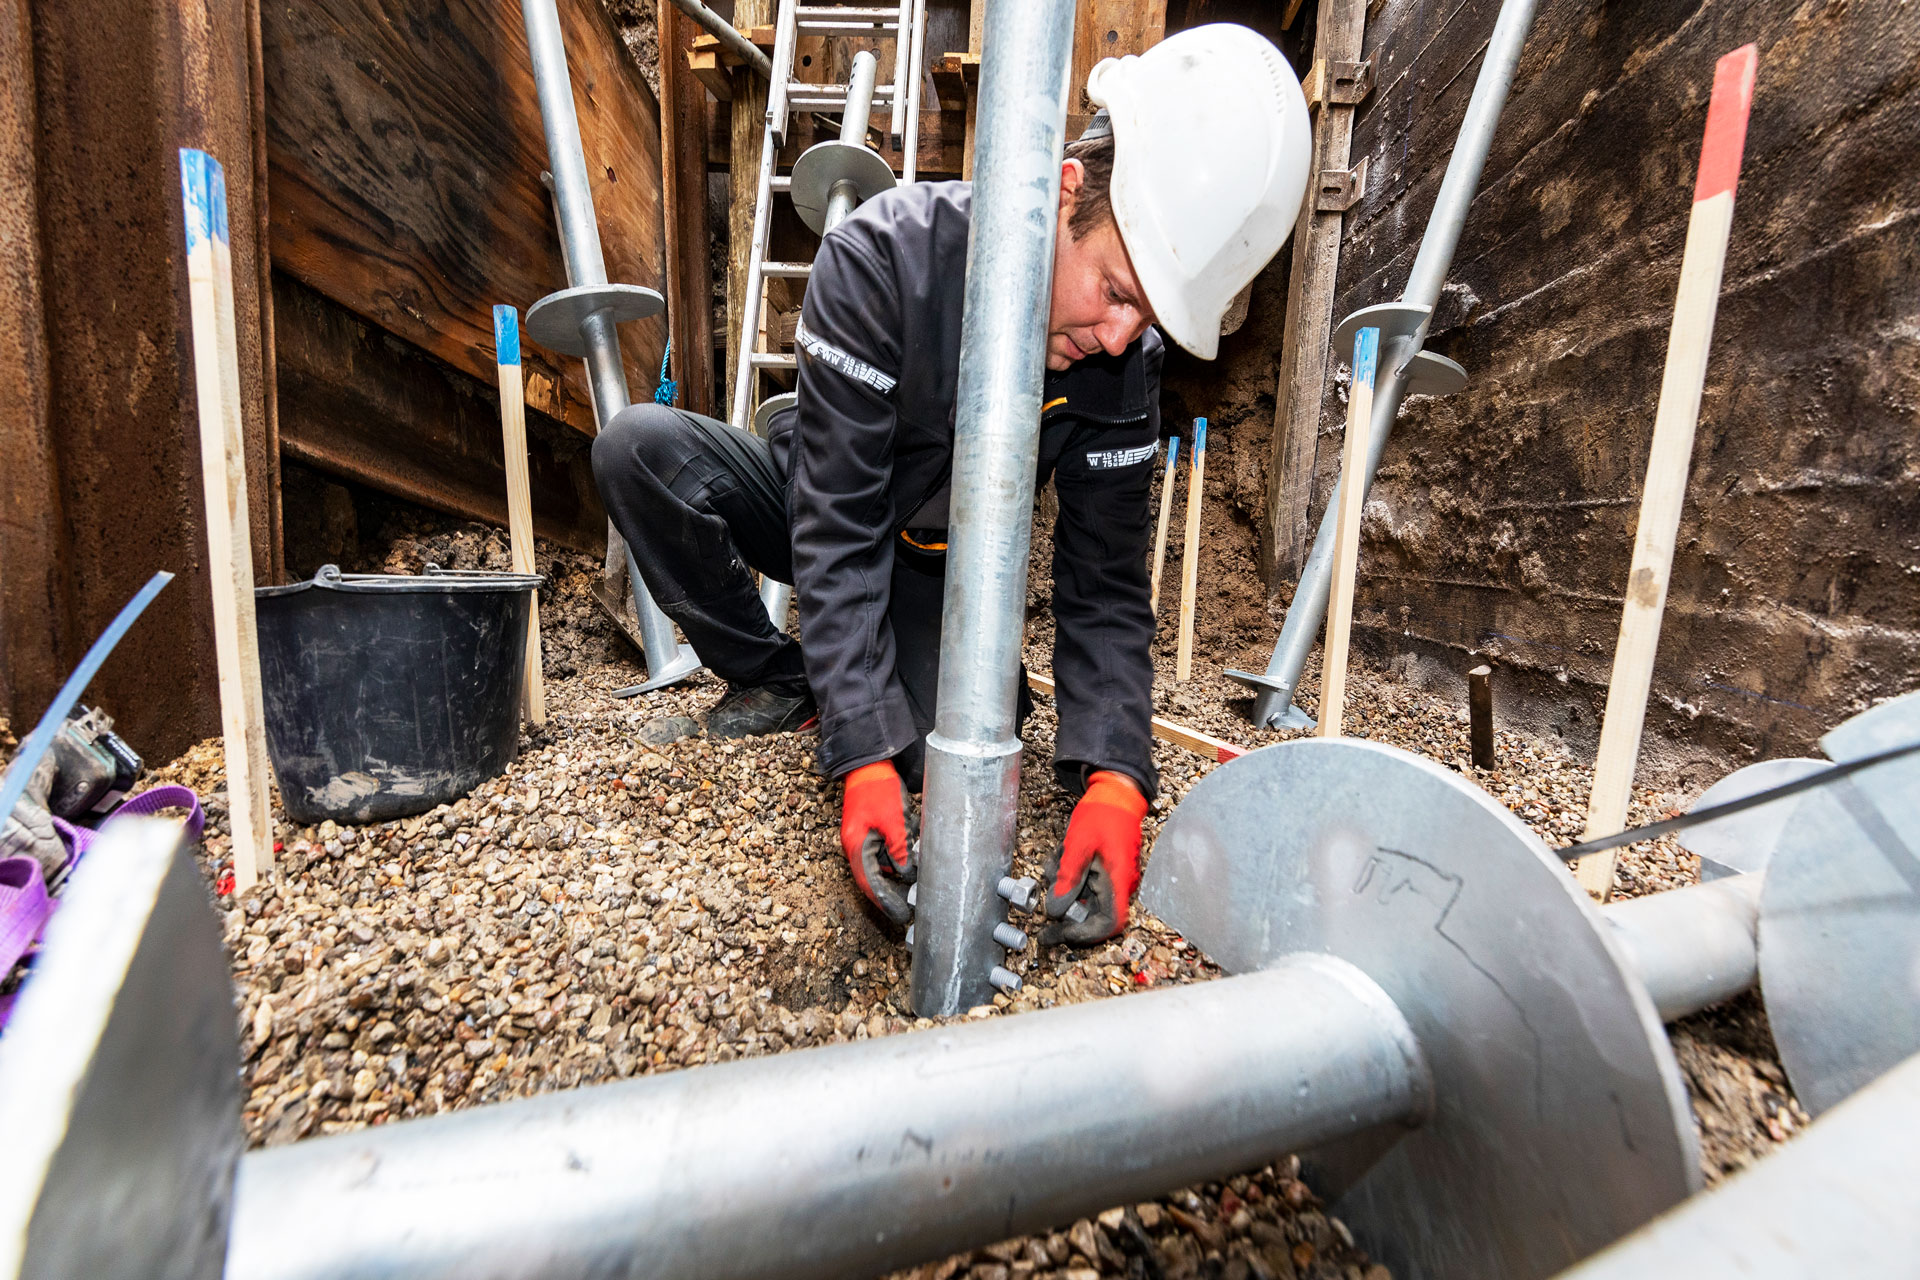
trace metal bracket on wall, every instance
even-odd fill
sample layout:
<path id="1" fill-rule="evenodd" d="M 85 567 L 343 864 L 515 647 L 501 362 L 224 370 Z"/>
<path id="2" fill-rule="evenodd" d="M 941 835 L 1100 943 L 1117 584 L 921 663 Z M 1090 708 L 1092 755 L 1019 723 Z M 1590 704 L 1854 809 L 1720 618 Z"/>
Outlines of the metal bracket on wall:
<path id="1" fill-rule="evenodd" d="M 1369 95 L 1373 86 L 1373 65 L 1369 60 L 1353 61 L 1316 59 L 1303 86 L 1309 110 L 1324 105 L 1357 105 Z"/>
<path id="2" fill-rule="evenodd" d="M 1350 170 L 1321 170 L 1316 188 L 1316 209 L 1321 212 L 1344 212 L 1358 202 L 1364 193 L 1369 162 L 1366 156 Z"/>

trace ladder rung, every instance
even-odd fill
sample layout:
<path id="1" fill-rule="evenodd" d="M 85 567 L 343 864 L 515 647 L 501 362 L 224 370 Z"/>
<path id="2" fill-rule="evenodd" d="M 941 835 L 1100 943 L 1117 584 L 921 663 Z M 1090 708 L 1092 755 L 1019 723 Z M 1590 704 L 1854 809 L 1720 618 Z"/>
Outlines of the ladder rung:
<path id="1" fill-rule="evenodd" d="M 820 21 L 802 22 L 798 24 L 800 32 L 810 35 L 842 34 L 863 35 L 884 39 L 898 37 L 887 33 L 897 33 L 899 23 L 856 20 L 844 21 Z"/>
<path id="2" fill-rule="evenodd" d="M 794 13 L 795 19 L 803 22 L 810 19 L 857 20 L 886 20 L 897 21 L 901 12 L 898 6 L 870 7 L 861 7 L 830 5 L 795 6 Z"/>
<path id="3" fill-rule="evenodd" d="M 847 97 L 848 86 L 844 84 L 820 84 L 795 80 L 788 83 L 789 104 L 803 97 L 841 102 Z M 873 102 L 891 101 L 896 91 L 895 86 L 889 85 L 876 85 L 873 94 Z"/>
<path id="4" fill-rule="evenodd" d="M 762 274 L 769 278 L 805 278 L 810 275 L 811 264 L 804 262 L 778 262 L 768 261 L 762 265 Z"/>
<path id="5" fill-rule="evenodd" d="M 792 354 L 766 353 L 753 353 L 750 358 L 751 366 L 756 369 L 797 370 L 797 357 Z"/>

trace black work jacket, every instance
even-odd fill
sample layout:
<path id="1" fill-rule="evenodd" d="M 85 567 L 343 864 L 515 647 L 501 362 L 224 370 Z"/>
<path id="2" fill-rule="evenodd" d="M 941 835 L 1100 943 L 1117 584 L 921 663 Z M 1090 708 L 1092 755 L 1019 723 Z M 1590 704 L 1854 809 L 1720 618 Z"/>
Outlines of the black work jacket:
<path id="1" fill-rule="evenodd" d="M 807 673 L 821 708 L 820 766 L 832 776 L 899 754 L 918 736 L 904 691 L 895 676 L 895 639 L 887 615 L 894 556 L 915 553 L 902 539 L 943 542 L 954 447 L 956 392 L 972 192 L 968 182 L 908 184 L 869 200 L 822 240 L 806 289 L 799 334 L 798 405 L 770 422 L 767 436 L 788 483 L 794 571 Z M 1161 338 L 1152 329 L 1121 356 L 1094 355 L 1046 376 L 1037 484 L 1053 479 L 1060 506 L 1053 546 L 1054 675 L 1059 719 L 1055 763 L 1063 784 L 1078 791 L 1092 769 L 1117 769 L 1156 793 L 1150 738 L 1153 616 L 1148 594 L 1149 494 L 1159 432 Z"/>

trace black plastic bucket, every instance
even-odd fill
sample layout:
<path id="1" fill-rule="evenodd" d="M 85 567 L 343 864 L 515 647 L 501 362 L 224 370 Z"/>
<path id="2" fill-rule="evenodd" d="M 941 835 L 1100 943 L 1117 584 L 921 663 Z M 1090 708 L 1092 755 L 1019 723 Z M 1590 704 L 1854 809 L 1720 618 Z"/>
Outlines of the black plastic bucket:
<path id="1" fill-rule="evenodd" d="M 422 576 L 344 574 L 329 564 L 307 582 L 255 589 L 267 745 L 288 817 L 297 822 L 372 822 L 413 815 L 458 798 L 504 769 L 517 752 L 527 629 L 532 593 L 544 579 L 538 575 L 444 571 L 430 564 Z"/>

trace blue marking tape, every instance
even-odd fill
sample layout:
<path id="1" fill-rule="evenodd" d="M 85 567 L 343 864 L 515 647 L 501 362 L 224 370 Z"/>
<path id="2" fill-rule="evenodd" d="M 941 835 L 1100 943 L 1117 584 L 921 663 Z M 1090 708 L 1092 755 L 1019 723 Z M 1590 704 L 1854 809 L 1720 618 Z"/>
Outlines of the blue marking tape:
<path id="1" fill-rule="evenodd" d="M 179 152 L 187 249 L 190 254 L 210 239 L 226 245 L 229 241 L 224 171 L 219 162 L 206 152 L 192 148 L 181 148 Z"/>
<path id="2" fill-rule="evenodd" d="M 50 747 L 61 724 L 109 655 L 145 609 L 175 575 L 161 570 L 156 573 L 116 617 L 90 648 L 79 665 L 68 678 L 16 756 L 0 784 L 0 823 L 11 815 L 32 774 Z"/>
<path id="3" fill-rule="evenodd" d="M 516 308 L 506 305 L 495 305 L 493 309 L 494 330 L 496 345 L 496 362 L 504 366 L 517 366 L 521 365 L 520 341 Z"/>
<path id="4" fill-rule="evenodd" d="M 1205 452 L 1206 444 L 1207 418 L 1201 417 L 1194 420 L 1195 431 L 1194 436 L 1193 453 L 1196 460 Z"/>
<path id="5" fill-rule="evenodd" d="M 1353 365 L 1355 386 L 1373 387 L 1376 379 L 1379 329 L 1375 327 L 1365 327 L 1356 332 Z"/>
<path id="6" fill-rule="evenodd" d="M 1171 476 L 1175 468 L 1180 441 L 1180 437 L 1173 436 L 1169 438 L 1167 457 L 1168 476 Z"/>

